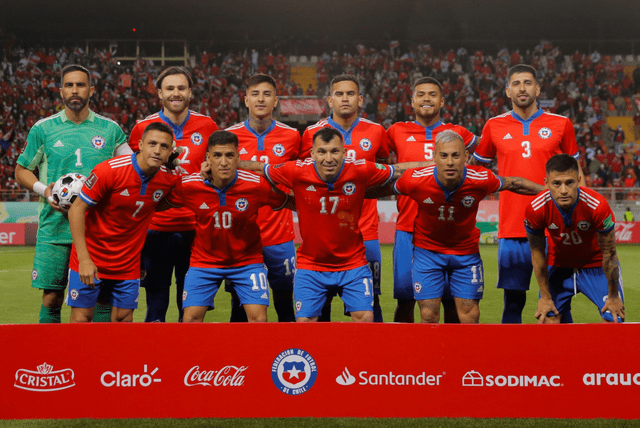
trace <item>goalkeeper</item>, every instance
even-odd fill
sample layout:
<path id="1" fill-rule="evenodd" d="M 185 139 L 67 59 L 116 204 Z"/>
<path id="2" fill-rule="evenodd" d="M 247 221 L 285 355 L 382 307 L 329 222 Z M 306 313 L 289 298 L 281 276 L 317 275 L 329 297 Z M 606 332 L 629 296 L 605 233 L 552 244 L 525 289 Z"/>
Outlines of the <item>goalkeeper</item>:
<path id="1" fill-rule="evenodd" d="M 62 68 L 60 93 L 65 109 L 56 114 L 39 121 L 29 131 L 26 145 L 17 162 L 15 176 L 20 185 L 40 195 L 40 202 L 37 238 L 32 276 L 32 287 L 44 290 L 39 317 L 39 323 L 59 323 L 65 288 L 68 280 L 68 267 L 72 241 L 68 222 L 59 206 L 51 197 L 53 182 L 66 173 L 79 173 L 87 177 L 96 165 L 117 155 L 131 153 L 124 133 L 116 123 L 89 110 L 88 103 L 95 90 L 88 69 L 74 64 Z M 110 308 L 98 305 L 95 321 L 109 321 Z M 37 167 L 39 177 L 33 174 Z"/>

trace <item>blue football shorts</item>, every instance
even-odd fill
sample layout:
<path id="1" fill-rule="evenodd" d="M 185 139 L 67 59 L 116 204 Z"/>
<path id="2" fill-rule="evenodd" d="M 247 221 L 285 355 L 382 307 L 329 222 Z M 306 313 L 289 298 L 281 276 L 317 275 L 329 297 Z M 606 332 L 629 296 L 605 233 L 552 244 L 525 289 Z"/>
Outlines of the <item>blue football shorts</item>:
<path id="1" fill-rule="evenodd" d="M 531 260 L 531 252 L 527 238 L 500 238 L 498 245 L 498 275 L 497 288 L 516 291 L 525 291 L 529 290 L 533 268 Z"/>
<path id="2" fill-rule="evenodd" d="M 399 300 L 414 300 L 412 272 L 413 272 L 413 256 L 414 248 L 412 240 L 414 234 L 404 231 L 396 230 L 395 234 L 393 252 L 393 265 L 394 287 L 393 298 Z"/>
<path id="3" fill-rule="evenodd" d="M 371 271 L 373 280 L 373 289 L 374 295 L 381 295 L 381 253 L 380 244 L 379 240 L 370 240 L 368 241 L 364 241 L 365 246 L 367 263 Z"/>
<path id="4" fill-rule="evenodd" d="M 89 287 L 81 282 L 78 272 L 69 269 L 69 285 L 65 301 L 70 307 L 87 308 L 93 308 L 96 304 L 100 296 L 102 301 L 108 301 L 112 307 L 126 309 L 136 309 L 138 306 L 140 283 L 140 279 L 127 280 L 105 279 L 97 280 L 94 288 Z"/>
<path id="5" fill-rule="evenodd" d="M 189 268 L 185 280 L 183 295 L 183 307 L 200 306 L 214 308 L 214 299 L 223 280 L 227 279 L 232 282 L 241 304 L 250 304 L 269 305 L 269 291 L 266 267 L 261 263 L 229 268 Z"/>
<path id="6" fill-rule="evenodd" d="M 433 252 L 415 246 L 414 253 L 414 263 L 413 274 L 414 284 L 413 288 L 415 300 L 433 299 L 445 296 L 445 292 L 448 286 L 452 296 L 465 299 L 481 299 L 484 291 L 484 277 L 483 264 L 479 253 L 468 255 L 452 255 Z"/>
<path id="7" fill-rule="evenodd" d="M 345 305 L 345 310 L 349 312 L 364 311 L 373 311 L 373 281 L 371 272 L 367 264 L 358 268 L 342 271 L 316 271 L 301 269 L 296 270 L 294 286 L 294 294 L 297 316 L 310 318 L 320 316 L 327 297 L 336 293 L 341 297 Z"/>
<path id="8" fill-rule="evenodd" d="M 602 314 L 600 312 L 604 305 L 608 297 L 608 291 L 607 280 L 602 267 L 586 268 L 578 269 L 548 266 L 550 292 L 557 310 L 562 313 L 565 309 L 570 308 L 572 297 L 579 292 L 583 294 L 598 307 L 599 314 L 607 321 L 613 321 L 613 317 L 609 311 Z M 619 295 L 624 302 L 623 286 L 621 273 L 620 271 L 618 289 Z M 622 322 L 619 316 L 617 321 Z M 552 311 L 548 316 L 553 316 Z"/>

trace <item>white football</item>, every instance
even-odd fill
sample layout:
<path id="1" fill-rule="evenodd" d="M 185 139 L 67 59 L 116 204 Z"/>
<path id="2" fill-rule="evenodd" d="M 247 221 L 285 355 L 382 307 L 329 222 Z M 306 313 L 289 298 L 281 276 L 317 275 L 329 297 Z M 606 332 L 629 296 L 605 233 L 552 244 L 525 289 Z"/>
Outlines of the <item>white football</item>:
<path id="1" fill-rule="evenodd" d="M 66 211 L 71 207 L 77 196 L 79 194 L 86 179 L 83 175 L 76 173 L 69 173 L 59 178 L 56 182 L 52 190 L 52 196 L 62 209 Z"/>

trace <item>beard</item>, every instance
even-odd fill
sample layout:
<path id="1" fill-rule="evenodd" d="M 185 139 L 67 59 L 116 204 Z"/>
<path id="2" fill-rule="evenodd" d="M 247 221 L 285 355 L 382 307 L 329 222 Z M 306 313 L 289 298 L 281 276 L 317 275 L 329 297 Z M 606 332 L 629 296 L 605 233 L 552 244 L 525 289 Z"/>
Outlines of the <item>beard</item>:
<path id="1" fill-rule="evenodd" d="M 88 98 L 83 98 L 79 96 L 74 96 L 76 97 L 62 99 L 65 107 L 77 113 L 83 110 L 87 106 L 88 102 Z"/>

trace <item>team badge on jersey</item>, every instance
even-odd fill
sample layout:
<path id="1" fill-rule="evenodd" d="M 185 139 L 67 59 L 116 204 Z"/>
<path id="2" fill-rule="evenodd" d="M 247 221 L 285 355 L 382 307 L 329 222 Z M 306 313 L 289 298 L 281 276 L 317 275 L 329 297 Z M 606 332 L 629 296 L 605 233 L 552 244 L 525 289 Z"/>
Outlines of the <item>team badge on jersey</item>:
<path id="1" fill-rule="evenodd" d="M 72 300 L 77 300 L 79 294 L 76 288 L 70 290 L 70 296 Z"/>
<path id="2" fill-rule="evenodd" d="M 418 282 L 415 282 L 414 284 L 414 288 L 416 293 L 420 293 L 422 289 L 422 285 Z"/>
<path id="3" fill-rule="evenodd" d="M 464 196 L 461 201 L 464 207 L 469 208 L 474 204 L 475 199 L 471 196 Z"/>
<path id="4" fill-rule="evenodd" d="M 292 348 L 280 353 L 274 360 L 271 367 L 272 377 L 275 386 L 281 391 L 289 395 L 299 395 L 308 391 L 315 383 L 317 376 L 317 366 L 315 361 L 311 355 L 302 349 Z"/>
<path id="5" fill-rule="evenodd" d="M 372 145 L 371 141 L 369 139 L 365 138 L 364 138 L 360 140 L 359 144 L 361 149 L 365 151 L 369 151 L 371 149 Z"/>
<path id="6" fill-rule="evenodd" d="M 279 157 L 283 156 L 285 153 L 285 147 L 281 144 L 277 144 L 275 145 L 274 145 L 272 150 L 275 155 Z"/>
<path id="7" fill-rule="evenodd" d="M 201 143 L 202 145 L 203 139 L 202 134 L 196 132 L 191 135 L 191 141 L 194 145 L 199 146 Z"/>
<path id="8" fill-rule="evenodd" d="M 344 194 L 348 196 L 353 194 L 356 190 L 356 185 L 352 182 L 348 182 L 344 184 L 342 189 Z"/>
<path id="9" fill-rule="evenodd" d="M 164 193 L 163 192 L 161 189 L 159 189 L 154 192 L 152 197 L 154 202 L 158 202 L 163 196 Z"/>
<path id="10" fill-rule="evenodd" d="M 249 204 L 247 199 L 243 198 L 240 198 L 236 201 L 235 206 L 238 211 L 244 211 L 248 208 Z"/>
<path id="11" fill-rule="evenodd" d="M 35 269 L 32 270 L 32 274 L 31 276 L 33 281 L 35 281 L 38 277 L 38 271 Z"/>
<path id="12" fill-rule="evenodd" d="M 187 298 L 188 294 L 188 293 L 185 289 L 185 291 L 183 291 L 182 298 L 183 303 Z"/>
<path id="13" fill-rule="evenodd" d="M 101 149 L 105 147 L 106 141 L 102 136 L 98 135 L 96 135 L 91 139 L 91 143 L 93 147 L 97 149 Z"/>
<path id="14" fill-rule="evenodd" d="M 589 222 L 585 221 L 581 221 L 577 223 L 578 230 L 585 231 L 589 230 L 589 229 L 591 225 Z"/>
<path id="15" fill-rule="evenodd" d="M 297 311 L 299 311 L 302 307 L 302 302 L 299 300 L 295 302 L 295 306 Z"/>
<path id="16" fill-rule="evenodd" d="M 549 128 L 545 127 L 544 127 L 539 130 L 538 134 L 540 138 L 547 139 L 551 136 L 552 132 Z"/>

